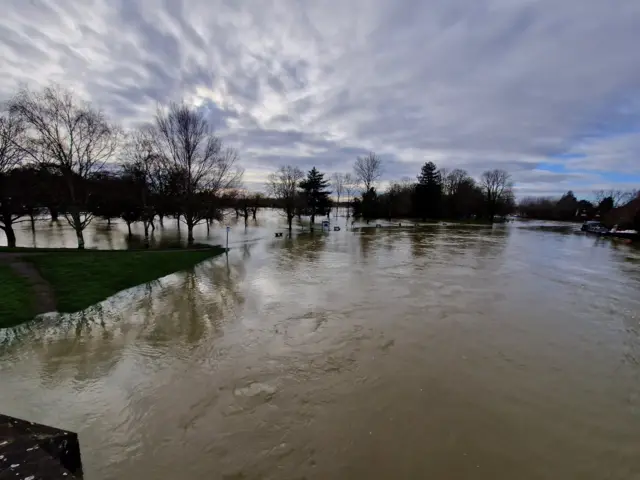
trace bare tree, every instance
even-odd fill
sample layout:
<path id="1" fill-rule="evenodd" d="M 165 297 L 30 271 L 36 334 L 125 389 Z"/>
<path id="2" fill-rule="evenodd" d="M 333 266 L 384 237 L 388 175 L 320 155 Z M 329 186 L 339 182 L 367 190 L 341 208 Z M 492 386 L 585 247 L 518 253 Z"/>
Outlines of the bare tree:
<path id="1" fill-rule="evenodd" d="M 25 129 L 24 124 L 21 119 L 14 115 L 4 115 L 0 117 L 0 229 L 4 232 L 7 239 L 7 245 L 10 247 L 16 247 L 16 239 L 13 226 L 23 215 L 22 209 L 18 208 L 13 197 L 11 189 L 10 173 L 17 167 L 21 165 L 23 158 L 22 146 L 24 145 L 25 135 Z"/>
<path id="2" fill-rule="evenodd" d="M 250 198 L 251 211 L 253 220 L 256 220 L 256 217 L 258 209 L 263 206 L 264 199 L 264 195 L 259 192 L 255 192 L 257 193 L 252 194 Z"/>
<path id="3" fill-rule="evenodd" d="M 371 152 L 367 156 L 361 157 L 357 157 L 354 167 L 354 172 L 356 180 L 361 184 L 365 193 L 371 189 L 382 176 L 382 165 L 381 160 L 375 153 Z"/>
<path id="4" fill-rule="evenodd" d="M 483 172 L 481 179 L 481 186 L 486 197 L 488 213 L 490 221 L 493 222 L 498 205 L 509 200 L 513 197 L 512 189 L 513 185 L 510 175 L 505 170 L 497 169 Z"/>
<path id="5" fill-rule="evenodd" d="M 598 190 L 594 192 L 594 196 L 597 204 L 601 204 L 602 201 L 607 198 L 611 198 L 613 204 L 613 208 L 616 208 L 625 204 L 632 200 L 637 196 L 637 192 L 634 190 L 628 191 L 613 189 L 607 190 Z"/>
<path id="6" fill-rule="evenodd" d="M 162 163 L 154 148 L 154 133 L 151 128 L 145 127 L 129 133 L 123 151 L 124 155 L 123 170 L 124 175 L 135 187 L 136 202 L 140 209 L 140 218 L 143 223 L 145 245 L 149 243 L 149 229 L 155 229 L 154 220 L 156 213 L 154 204 L 161 192 L 162 176 Z"/>
<path id="7" fill-rule="evenodd" d="M 336 206 L 336 211 L 335 216 L 338 217 L 338 212 L 340 203 L 340 199 L 345 189 L 345 174 L 338 172 L 332 173 L 331 181 L 333 189 L 337 199 Z"/>
<path id="8" fill-rule="evenodd" d="M 240 184 L 243 172 L 238 165 L 238 156 L 234 149 L 223 148 L 221 139 L 213 134 L 203 113 L 185 104 L 173 104 L 165 111 L 158 109 L 155 121 L 155 143 L 165 169 L 179 180 L 178 200 L 180 209 L 179 213 L 188 227 L 188 244 L 193 244 L 193 228 L 199 223 L 212 216 L 213 203 L 227 190 L 235 188 Z"/>
<path id="9" fill-rule="evenodd" d="M 237 190 L 235 197 L 235 206 L 236 218 L 241 215 L 244 219 L 245 228 L 247 227 L 249 219 L 251 213 L 252 197 L 251 193 L 247 189 L 242 188 L 242 189 Z"/>
<path id="10" fill-rule="evenodd" d="M 27 139 L 23 151 L 39 165 L 48 167 L 60 174 L 66 184 L 67 202 L 67 211 L 65 217 L 76 233 L 79 249 L 84 248 L 83 232 L 94 216 L 87 210 L 88 195 L 87 180 L 100 171 L 116 151 L 120 137 L 120 129 L 108 123 L 102 112 L 93 108 L 89 103 L 76 101 L 70 91 L 51 85 L 40 92 L 33 92 L 27 89 L 22 90 L 9 102 L 10 112 L 22 119 L 27 127 Z"/>
<path id="11" fill-rule="evenodd" d="M 287 220 L 289 232 L 292 232 L 292 221 L 295 216 L 299 198 L 299 193 L 298 189 L 300 182 L 304 177 L 304 173 L 299 168 L 288 165 L 279 168 L 277 172 L 273 173 L 269 176 L 267 187 L 269 192 L 279 203 Z"/>
<path id="12" fill-rule="evenodd" d="M 469 177 L 468 173 L 464 170 L 460 169 L 455 169 L 450 172 L 446 172 L 446 174 L 444 170 L 441 170 L 441 176 L 443 183 L 443 192 L 445 195 L 452 196 L 456 195 L 460 187 L 464 182 L 468 181 Z"/>
<path id="13" fill-rule="evenodd" d="M 350 215 L 350 201 L 352 197 L 355 192 L 357 185 L 357 183 L 351 173 L 347 173 L 344 177 L 344 183 L 343 181 L 344 189 L 347 199 L 347 219 Z"/>

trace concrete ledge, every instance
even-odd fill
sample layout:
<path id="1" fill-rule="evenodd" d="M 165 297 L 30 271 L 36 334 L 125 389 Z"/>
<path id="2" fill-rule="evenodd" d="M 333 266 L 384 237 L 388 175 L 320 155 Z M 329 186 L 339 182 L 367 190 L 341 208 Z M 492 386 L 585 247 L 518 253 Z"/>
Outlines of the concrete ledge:
<path id="1" fill-rule="evenodd" d="M 77 434 L 51 427 L 34 423 L 0 414 L 0 480 L 39 480 L 82 479 L 82 469 L 79 444 Z"/>

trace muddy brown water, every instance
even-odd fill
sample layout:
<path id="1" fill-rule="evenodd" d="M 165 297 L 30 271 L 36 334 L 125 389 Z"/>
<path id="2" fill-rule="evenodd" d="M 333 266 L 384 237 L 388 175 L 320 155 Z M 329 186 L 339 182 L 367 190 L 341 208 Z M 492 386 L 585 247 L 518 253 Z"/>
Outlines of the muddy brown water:
<path id="1" fill-rule="evenodd" d="M 86 479 L 381 479 L 640 479 L 640 252 L 630 247 L 574 233 L 571 228 L 537 229 L 523 223 L 487 228 L 441 227 L 348 230 L 289 238 L 274 238 L 277 219 L 247 228 L 233 227 L 230 254 L 204 263 L 191 272 L 180 273 L 122 293 L 81 314 L 32 324 L 5 335 L 0 351 L 0 407 L 4 413 L 79 432 Z M 89 236 L 89 243 L 105 246 L 103 237 L 122 247 L 121 227 Z M 41 242 L 65 243 L 63 226 L 59 233 L 37 235 Z M 217 228 L 213 240 L 225 235 Z"/>

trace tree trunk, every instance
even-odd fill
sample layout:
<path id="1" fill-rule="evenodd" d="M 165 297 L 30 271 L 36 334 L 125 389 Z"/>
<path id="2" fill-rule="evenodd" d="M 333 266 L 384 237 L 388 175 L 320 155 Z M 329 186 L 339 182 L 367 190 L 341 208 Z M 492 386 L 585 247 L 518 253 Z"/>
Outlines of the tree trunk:
<path id="1" fill-rule="evenodd" d="M 310 221 L 310 230 L 312 231 L 314 230 L 315 218 L 315 214 L 314 212 L 311 216 Z"/>
<path id="2" fill-rule="evenodd" d="M 11 224 L 9 223 L 10 224 L 5 223 L 4 227 L 1 228 L 4 232 L 7 239 L 7 246 L 10 248 L 15 248 L 16 246 L 16 238 L 15 233 Z"/>
<path id="3" fill-rule="evenodd" d="M 49 208 L 51 219 L 52 222 L 56 222 L 58 221 L 59 213 L 56 207 L 50 206 Z"/>
<path id="4" fill-rule="evenodd" d="M 35 218 L 33 214 L 32 213 L 28 216 L 30 216 L 30 223 L 32 232 L 35 233 Z"/>
<path id="5" fill-rule="evenodd" d="M 131 224 L 131 222 L 127 221 L 128 235 L 130 237 L 132 237 Z"/>
<path id="6" fill-rule="evenodd" d="M 109 216 L 107 219 L 107 227 L 109 227 L 110 229 L 111 223 L 111 219 Z"/>
<path id="7" fill-rule="evenodd" d="M 76 233 L 78 244 L 78 249 L 82 249 L 81 250 L 85 248 L 85 244 L 84 240 L 83 231 L 81 228 L 76 228 Z"/>
<path id="8" fill-rule="evenodd" d="M 188 245 L 193 245 L 194 241 L 193 232 L 194 225 L 192 219 L 188 218 L 186 220 L 188 232 L 187 239 Z"/>
<path id="9" fill-rule="evenodd" d="M 253 220 L 256 220 L 257 208 L 254 208 L 252 211 L 252 216 Z"/>
<path id="10" fill-rule="evenodd" d="M 77 208 L 74 208 L 71 213 L 72 225 L 75 231 L 78 243 L 78 249 L 84 249 L 85 244 L 84 240 L 83 231 L 83 227 L 82 222 L 80 217 L 80 213 Z"/>
<path id="11" fill-rule="evenodd" d="M 163 219 L 163 215 L 159 215 L 159 223 L 161 228 L 164 228 Z"/>
<path id="12" fill-rule="evenodd" d="M 145 232 L 144 237 L 144 246 L 145 248 L 149 248 L 150 243 L 149 238 L 149 232 L 148 223 L 145 222 L 144 228 Z"/>
<path id="13" fill-rule="evenodd" d="M 287 219 L 288 221 L 288 229 L 291 234 L 292 231 L 292 227 L 293 215 L 288 215 Z"/>

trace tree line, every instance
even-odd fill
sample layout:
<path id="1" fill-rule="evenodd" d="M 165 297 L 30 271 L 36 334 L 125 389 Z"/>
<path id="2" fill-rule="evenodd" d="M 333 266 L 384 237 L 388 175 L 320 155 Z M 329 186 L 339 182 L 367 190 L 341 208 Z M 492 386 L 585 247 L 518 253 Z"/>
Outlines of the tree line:
<path id="1" fill-rule="evenodd" d="M 0 119 L 0 229 L 4 232 L 10 247 L 16 244 L 14 225 L 28 218 L 33 225 L 35 217 L 47 210 L 53 220 L 63 217 L 75 231 L 79 248 L 84 248 L 84 231 L 94 217 L 121 218 L 130 226 L 135 222 L 142 222 L 147 244 L 156 219 L 162 223 L 164 217 L 173 216 L 186 225 L 188 242 L 193 243 L 193 229 L 198 224 L 219 219 L 231 200 L 224 197 L 240 188 L 243 173 L 236 150 L 224 145 L 221 139 L 212 132 L 202 112 L 185 104 L 174 103 L 165 108 L 159 107 L 152 122 L 134 131 L 126 132 L 108 120 L 102 112 L 91 105 L 75 98 L 70 91 L 52 85 L 40 91 L 20 90 L 8 103 Z"/>
<path id="2" fill-rule="evenodd" d="M 242 185 L 243 172 L 237 151 L 226 146 L 210 127 L 202 111 L 180 102 L 159 108 L 151 122 L 132 131 L 125 131 L 106 117 L 103 112 L 59 86 L 50 86 L 38 91 L 23 89 L 8 101 L 0 116 L 0 226 L 10 247 L 16 246 L 15 225 L 28 220 L 35 231 L 35 218 L 47 213 L 53 221 L 63 218 L 75 231 L 78 248 L 84 248 L 84 231 L 94 218 L 123 219 L 131 236 L 131 224 L 142 223 L 146 245 L 157 224 L 170 216 L 186 226 L 188 244 L 194 243 L 193 231 L 198 224 L 205 223 L 208 227 L 230 210 L 247 222 L 263 207 L 277 207 L 285 214 L 290 231 L 294 217 L 309 216 L 312 228 L 316 220 L 345 203 L 347 214 L 369 220 L 376 218 L 419 218 L 424 219 L 493 217 L 510 212 L 513 207 L 512 183 L 508 174 L 501 170 L 486 171 L 478 183 L 462 170 L 445 171 L 428 162 L 423 166 L 416 182 L 392 183 L 385 193 L 376 191 L 383 172 L 382 160 L 374 153 L 356 159 L 352 173 L 334 173 L 328 178 L 314 167 L 306 175 L 296 166 L 283 166 L 270 175 L 267 184 L 267 195 L 247 191 Z"/>
<path id="3" fill-rule="evenodd" d="M 375 219 L 411 218 L 425 220 L 452 219 L 456 220 L 471 219 L 485 219 L 493 222 L 495 217 L 509 214 L 515 209 L 512 178 L 506 171 L 497 169 L 484 172 L 479 181 L 474 180 L 466 171 L 459 169 L 452 170 L 440 169 L 432 162 L 424 163 L 416 182 L 408 181 L 392 182 L 385 192 L 378 192 L 378 186 L 383 173 L 382 159 L 374 153 L 356 158 L 352 174 L 335 173 L 330 176 L 330 181 L 314 167 L 306 176 L 299 168 L 285 165 L 269 177 L 268 192 L 287 218 L 290 231 L 295 216 L 310 215 L 312 229 L 315 216 L 328 215 L 332 204 L 328 196 L 333 193 L 336 209 L 341 205 L 341 198 L 346 198 L 347 216 L 352 215 L 368 222 Z"/>
<path id="4" fill-rule="evenodd" d="M 231 211 L 248 222 L 260 208 L 272 207 L 282 210 L 290 231 L 295 217 L 309 216 L 312 229 L 318 219 L 343 206 L 347 215 L 365 220 L 403 218 L 426 220 L 450 219 L 454 220 L 483 219 L 492 222 L 497 217 L 512 213 L 516 208 L 511 178 L 508 172 L 498 169 L 486 170 L 477 181 L 464 170 L 439 168 L 432 162 L 425 163 L 414 181 L 391 182 L 384 191 L 379 191 L 383 170 L 383 160 L 373 152 L 356 158 L 352 172 L 327 175 L 314 167 L 306 174 L 296 166 L 283 166 L 269 176 L 265 194 L 248 191 L 242 184 L 243 173 L 237 151 L 225 145 L 210 127 L 202 111 L 181 102 L 158 108 L 151 122 L 134 130 L 126 132 L 89 103 L 78 100 L 71 92 L 54 85 L 40 91 L 22 90 L 9 100 L 0 116 L 0 227 L 12 248 L 16 244 L 15 225 L 27 220 L 35 231 L 35 219 L 46 213 L 54 221 L 63 218 L 75 231 L 79 248 L 84 248 L 84 231 L 94 218 L 123 219 L 131 236 L 131 224 L 142 223 L 146 245 L 158 221 L 162 226 L 164 218 L 174 218 L 186 226 L 188 244 L 194 243 L 193 229 L 204 222 L 208 227 Z M 589 216 L 610 211 L 628 199 L 631 192 L 598 192 L 596 204 L 579 199 L 571 192 L 558 199 L 526 197 L 517 206 L 519 214 L 533 218 L 570 219 L 583 214 Z"/>
<path id="5" fill-rule="evenodd" d="M 578 221 L 599 219 L 609 226 L 616 224 L 624 228 L 634 228 L 640 230 L 640 205 L 633 206 L 639 202 L 638 190 L 621 190 L 611 189 L 609 190 L 598 190 L 592 193 L 593 201 L 582 199 L 578 200 L 573 191 L 569 191 L 560 197 L 527 197 L 520 200 L 517 209 L 519 215 L 526 218 L 547 220 Z"/>

